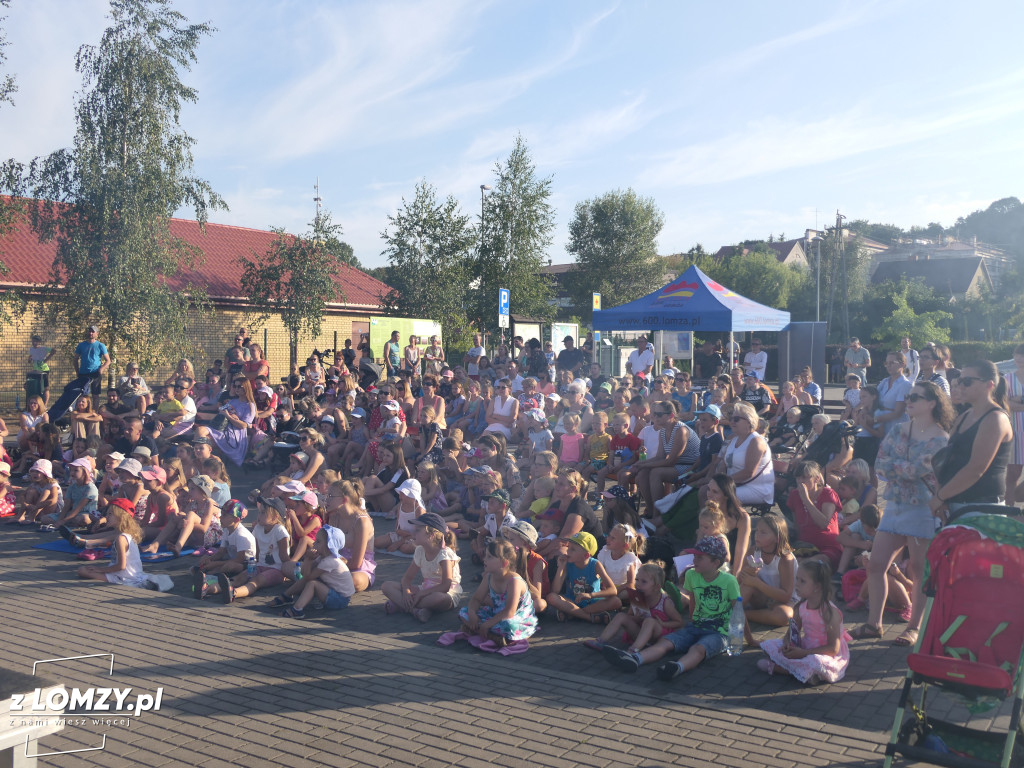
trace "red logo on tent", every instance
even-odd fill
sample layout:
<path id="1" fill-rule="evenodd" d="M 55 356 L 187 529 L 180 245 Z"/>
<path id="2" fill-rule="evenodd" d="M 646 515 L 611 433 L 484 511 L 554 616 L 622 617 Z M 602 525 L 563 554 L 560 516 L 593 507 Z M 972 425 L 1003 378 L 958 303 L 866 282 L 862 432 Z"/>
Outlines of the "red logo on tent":
<path id="1" fill-rule="evenodd" d="M 714 281 L 708 279 L 707 285 L 710 289 L 723 294 L 723 298 L 735 297 L 736 295 L 728 289 Z"/>
<path id="2" fill-rule="evenodd" d="M 699 284 L 695 282 L 691 283 L 679 278 L 678 280 L 666 286 L 657 297 L 656 301 L 673 297 L 686 298 L 691 298 L 699 288 Z"/>

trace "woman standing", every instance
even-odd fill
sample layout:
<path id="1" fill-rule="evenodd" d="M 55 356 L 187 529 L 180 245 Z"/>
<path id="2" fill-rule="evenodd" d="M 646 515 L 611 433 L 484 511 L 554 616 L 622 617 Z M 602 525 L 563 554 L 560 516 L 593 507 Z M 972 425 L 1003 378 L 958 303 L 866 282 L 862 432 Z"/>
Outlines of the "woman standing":
<path id="1" fill-rule="evenodd" d="M 905 398 L 911 389 L 911 383 L 903 374 L 906 364 L 905 357 L 901 351 L 887 353 L 885 364 L 888 376 L 878 384 L 877 389 L 879 396 L 877 404 L 878 412 L 876 420 L 884 428 L 887 435 L 899 424 L 906 420 L 905 411 Z"/>
<path id="2" fill-rule="evenodd" d="M 436 376 L 440 374 L 445 360 L 445 354 L 440 344 L 438 335 L 433 335 L 429 337 L 429 344 L 423 353 L 425 374 L 432 374 Z"/>
<path id="3" fill-rule="evenodd" d="M 910 421 L 897 426 L 883 438 L 876 461 L 877 473 L 887 480 L 884 496 L 887 503 L 875 536 L 868 567 L 869 602 L 870 606 L 868 621 L 853 633 L 854 638 L 877 638 L 882 636 L 882 614 L 888 595 L 888 574 L 898 553 L 906 546 L 910 555 L 909 577 L 913 582 L 912 613 L 906 628 L 894 641 L 897 645 L 910 646 L 916 641 L 924 607 L 922 586 L 927 548 L 936 531 L 936 522 L 928 505 L 930 489 L 934 484 L 932 457 L 948 443 L 947 431 L 953 420 L 952 404 L 933 382 L 924 381 L 915 383 L 905 402 Z"/>
<path id="4" fill-rule="evenodd" d="M 404 348 L 403 369 L 412 372 L 417 376 L 420 372 L 420 360 L 422 351 L 419 346 L 419 337 L 415 335 L 410 335 L 409 340 L 409 344 Z"/>
<path id="5" fill-rule="evenodd" d="M 968 407 L 957 419 L 950 434 L 948 455 L 935 470 L 938 484 L 929 506 L 936 515 L 945 520 L 948 512 L 955 512 L 966 504 L 1000 503 L 1006 488 L 1006 472 L 1013 446 L 1013 431 L 1006 409 L 1006 385 L 992 361 L 982 360 L 966 365 L 952 385 L 958 399 Z"/>

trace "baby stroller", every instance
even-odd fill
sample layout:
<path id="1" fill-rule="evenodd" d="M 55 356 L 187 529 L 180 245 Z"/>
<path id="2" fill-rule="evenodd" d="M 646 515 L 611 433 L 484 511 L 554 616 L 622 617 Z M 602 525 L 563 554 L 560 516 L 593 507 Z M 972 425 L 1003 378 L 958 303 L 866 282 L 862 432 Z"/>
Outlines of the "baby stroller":
<path id="1" fill-rule="evenodd" d="M 773 455 L 786 454 L 796 454 L 802 450 L 811 432 L 811 421 L 814 415 L 823 413 L 823 406 L 802 404 L 794 407 L 800 411 L 800 417 L 796 427 L 800 437 L 796 445 L 792 447 L 773 448 Z M 782 436 L 788 425 L 785 413 L 777 424 L 769 431 L 769 441 L 774 440 Z"/>
<path id="2" fill-rule="evenodd" d="M 955 768 L 990 768 L 1024 764 L 1024 755 L 1016 742 L 1024 692 L 1024 605 L 1019 598 L 1024 585 L 1024 525 L 1006 517 L 976 513 L 963 515 L 936 535 L 928 550 L 924 588 L 927 599 L 921 635 L 913 653 L 908 656 L 908 669 L 886 752 L 885 768 L 890 768 L 894 755 Z M 1009 725 L 1004 731 L 976 728 L 927 716 L 928 688 L 962 697 L 971 716 L 990 710 L 1011 698 Z M 913 689 L 920 688 L 917 704 L 912 699 Z M 943 706 L 944 694 L 933 707 Z"/>

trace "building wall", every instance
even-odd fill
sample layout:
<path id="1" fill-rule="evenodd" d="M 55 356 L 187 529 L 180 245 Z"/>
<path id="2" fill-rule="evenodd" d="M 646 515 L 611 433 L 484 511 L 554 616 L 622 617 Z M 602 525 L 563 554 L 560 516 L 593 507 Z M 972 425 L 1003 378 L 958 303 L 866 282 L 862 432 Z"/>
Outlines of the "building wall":
<path id="1" fill-rule="evenodd" d="M 39 304 L 30 304 L 29 310 L 19 323 L 0 328 L 0 412 L 8 421 L 8 428 L 14 433 L 17 429 L 17 421 L 11 423 L 9 417 L 20 407 L 24 406 L 24 376 L 29 367 L 28 356 L 31 334 L 38 333 L 44 340 L 44 345 L 58 347 L 58 353 L 51 362 L 51 404 L 73 375 L 73 346 L 82 339 L 78 337 L 70 347 L 64 347 L 67 338 L 55 334 L 46 324 Z M 246 324 L 244 311 L 230 307 L 218 307 L 212 317 L 197 319 L 189 327 L 199 351 L 192 361 L 200 380 L 213 360 L 220 358 L 231 344 L 239 327 Z M 298 347 L 298 360 L 302 365 L 313 349 L 334 349 L 335 339 L 340 350 L 346 338 L 353 338 L 353 347 L 358 343 L 359 333 L 369 331 L 369 315 L 334 313 L 324 317 L 321 334 L 317 339 L 301 338 Z M 288 336 L 279 316 L 273 316 L 259 329 L 249 328 L 251 337 L 264 347 L 274 381 L 288 374 L 289 352 Z M 142 374 L 149 384 L 161 383 L 174 371 L 172 365 Z M 124 359 L 118 375 L 123 374 Z"/>

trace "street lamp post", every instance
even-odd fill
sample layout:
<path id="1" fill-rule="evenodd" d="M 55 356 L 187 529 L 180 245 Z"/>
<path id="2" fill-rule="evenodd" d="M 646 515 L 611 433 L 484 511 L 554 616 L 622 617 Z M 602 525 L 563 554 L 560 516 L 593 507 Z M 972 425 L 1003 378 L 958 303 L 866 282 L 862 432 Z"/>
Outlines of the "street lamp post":
<path id="1" fill-rule="evenodd" d="M 482 231 L 484 222 L 484 216 L 485 192 L 490 190 L 493 188 L 491 186 L 484 184 L 480 184 L 481 198 L 481 235 Z"/>
<path id="2" fill-rule="evenodd" d="M 820 246 L 822 238 L 817 235 L 813 238 L 816 244 L 816 321 L 820 323 L 820 285 L 821 259 Z"/>

